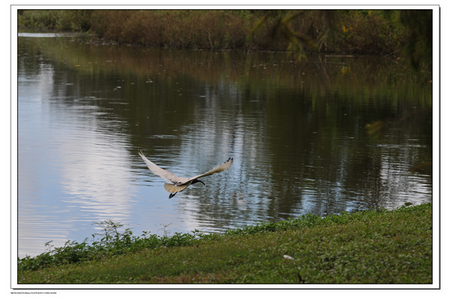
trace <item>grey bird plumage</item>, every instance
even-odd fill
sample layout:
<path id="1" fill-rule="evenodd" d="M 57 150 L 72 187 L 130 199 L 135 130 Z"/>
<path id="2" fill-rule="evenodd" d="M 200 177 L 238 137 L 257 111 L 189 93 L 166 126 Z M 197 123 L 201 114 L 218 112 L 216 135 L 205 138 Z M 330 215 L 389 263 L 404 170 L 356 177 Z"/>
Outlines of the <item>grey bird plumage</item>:
<path id="1" fill-rule="evenodd" d="M 144 161 L 148 167 L 154 174 L 159 176 L 168 182 L 164 184 L 164 188 L 170 193 L 169 199 L 176 195 L 177 193 L 182 191 L 192 184 L 199 183 L 205 184 L 201 181 L 197 179 L 199 178 L 215 174 L 226 170 L 230 167 L 233 161 L 233 158 L 229 158 L 226 162 L 213 168 L 205 173 L 189 178 L 178 177 L 170 172 L 161 168 L 146 158 L 143 153 L 139 150 L 139 154 Z"/>

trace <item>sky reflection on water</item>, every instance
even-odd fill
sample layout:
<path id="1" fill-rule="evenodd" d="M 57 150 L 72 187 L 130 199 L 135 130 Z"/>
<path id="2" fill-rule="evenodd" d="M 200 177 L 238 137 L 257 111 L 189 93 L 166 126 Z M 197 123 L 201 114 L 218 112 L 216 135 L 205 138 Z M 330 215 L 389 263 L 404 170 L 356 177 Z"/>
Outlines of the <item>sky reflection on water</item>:
<path id="1" fill-rule="evenodd" d="M 100 230 L 93 222 L 110 219 L 132 229 L 136 236 L 145 231 L 158 234 L 193 231 L 216 232 L 261 221 L 286 219 L 310 212 L 322 215 L 377 207 L 394 208 L 408 201 L 416 204 L 431 201 L 431 179 L 428 173 L 410 173 L 410 167 L 431 157 L 431 136 L 413 126 L 392 129 L 379 140 L 371 140 L 363 127 L 387 111 L 391 114 L 397 113 L 397 106 L 381 96 L 373 104 L 374 93 L 366 102 L 347 90 L 336 93 L 333 86 L 324 87 L 311 66 L 312 76 L 291 81 L 289 75 L 297 76 L 288 65 L 284 70 L 272 69 L 272 73 L 253 72 L 257 61 L 274 59 L 272 55 L 257 54 L 234 62 L 243 73 L 233 74 L 234 69 L 228 61 L 230 52 L 211 57 L 209 53 L 191 53 L 171 51 L 150 51 L 139 48 L 103 48 L 71 43 L 62 39 L 34 41 L 21 36 L 19 49 L 18 98 L 18 176 L 19 256 L 34 255 L 45 251 L 44 243 L 52 239 L 55 247 L 62 246 L 67 239 L 81 241 Z M 201 173 L 233 156 L 234 162 L 229 170 L 205 179 L 206 186 L 197 184 L 169 199 L 163 187 L 164 181 L 150 172 L 137 154 L 141 149 L 150 160 L 179 176 L 190 176 Z M 350 79 L 342 78 L 337 70 L 336 84 L 346 87 Z M 398 90 L 386 93 L 396 99 L 404 86 L 399 84 Z M 405 100 L 403 112 L 418 103 Z M 192 64 L 199 64 L 194 76 L 191 70 Z M 330 63 L 330 76 L 337 64 Z M 210 66 L 201 63 L 202 59 L 208 59 Z M 368 86 L 366 90 L 381 90 Z M 286 59 L 282 54 L 277 59 Z"/>

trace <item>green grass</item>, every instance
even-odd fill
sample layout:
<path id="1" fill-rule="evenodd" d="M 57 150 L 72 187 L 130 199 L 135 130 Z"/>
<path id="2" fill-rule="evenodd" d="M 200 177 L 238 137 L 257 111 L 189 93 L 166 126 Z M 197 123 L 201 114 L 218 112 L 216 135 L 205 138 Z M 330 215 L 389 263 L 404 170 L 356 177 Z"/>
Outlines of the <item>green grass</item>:
<path id="1" fill-rule="evenodd" d="M 19 265 L 18 283 L 55 283 L 59 284 L 76 283 L 212 283 L 313 283 L 416 284 L 432 282 L 432 204 L 408 207 L 402 207 L 393 211 L 369 211 L 329 216 L 322 218 L 310 214 L 300 218 L 274 223 L 267 222 L 239 229 L 230 230 L 223 234 L 203 235 L 197 232 L 190 234 L 176 234 L 171 237 L 166 236 L 144 235 L 140 237 L 131 236 L 129 232 L 109 233 L 110 238 L 99 242 L 92 246 L 85 244 L 83 250 L 91 252 L 77 261 L 68 261 L 50 262 L 36 266 L 25 266 L 40 257 L 23 259 Z M 121 238 L 128 239 L 128 245 L 123 244 Z M 47 253 L 51 258 L 59 253 Z M 285 258 L 286 254 L 294 259 Z"/>

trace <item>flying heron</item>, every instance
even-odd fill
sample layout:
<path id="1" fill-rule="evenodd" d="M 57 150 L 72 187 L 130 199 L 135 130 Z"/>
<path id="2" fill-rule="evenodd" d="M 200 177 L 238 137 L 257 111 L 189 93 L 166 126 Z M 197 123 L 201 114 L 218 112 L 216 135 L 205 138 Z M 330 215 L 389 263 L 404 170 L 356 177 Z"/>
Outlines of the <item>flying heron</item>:
<path id="1" fill-rule="evenodd" d="M 233 158 L 229 158 L 227 161 L 222 164 L 215 167 L 207 172 L 206 173 L 189 178 L 182 178 L 175 175 L 161 168 L 146 158 L 143 153 L 139 150 L 139 154 L 144 161 L 148 167 L 154 174 L 159 176 L 168 182 L 164 184 L 164 188 L 170 193 L 169 198 L 170 199 L 176 195 L 176 193 L 180 192 L 187 188 L 189 185 L 194 184 L 199 182 L 205 185 L 201 180 L 198 180 L 198 178 L 215 174 L 224 171 L 230 167 L 233 161 Z"/>

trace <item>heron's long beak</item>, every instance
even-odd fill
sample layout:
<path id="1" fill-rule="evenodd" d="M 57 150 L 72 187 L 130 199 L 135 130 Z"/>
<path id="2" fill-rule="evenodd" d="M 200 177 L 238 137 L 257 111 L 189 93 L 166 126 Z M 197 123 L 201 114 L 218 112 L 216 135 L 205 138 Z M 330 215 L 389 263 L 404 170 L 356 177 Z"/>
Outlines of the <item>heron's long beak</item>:
<path id="1" fill-rule="evenodd" d="M 204 185 L 206 184 L 200 180 L 196 180 L 198 179 L 195 180 L 191 183 L 194 184 L 200 182 Z"/>

